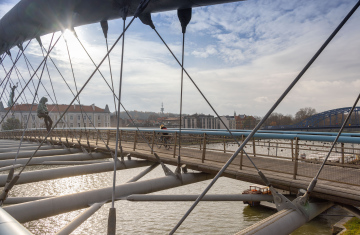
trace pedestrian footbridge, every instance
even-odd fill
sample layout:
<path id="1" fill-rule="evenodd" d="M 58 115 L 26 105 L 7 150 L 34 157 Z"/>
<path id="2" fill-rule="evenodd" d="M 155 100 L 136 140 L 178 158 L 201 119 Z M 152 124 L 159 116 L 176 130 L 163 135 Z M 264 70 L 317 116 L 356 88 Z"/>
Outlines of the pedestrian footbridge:
<path id="1" fill-rule="evenodd" d="M 156 129 L 120 129 L 118 137 L 118 147 L 116 165 L 115 163 L 116 129 L 54 129 L 48 137 L 46 130 L 6 131 L 0 133 L 0 167 L 3 171 L 11 169 L 20 169 L 26 165 L 48 165 L 56 167 L 46 169 L 21 172 L 21 176 L 14 182 L 18 185 L 47 180 L 109 171 L 113 171 L 115 164 L 117 170 L 149 166 L 144 172 L 136 176 L 126 185 L 117 185 L 115 192 L 108 188 L 49 198 L 8 198 L 2 202 L 10 205 L 3 209 L 21 223 L 83 208 L 93 205 L 88 210 L 101 207 L 102 203 L 110 201 L 113 193 L 118 198 L 135 194 L 144 194 L 212 178 L 218 173 L 248 135 L 249 131 L 233 131 L 232 135 L 222 130 L 182 130 L 181 137 L 177 129 L 160 130 Z M 258 171 L 262 173 L 273 188 L 285 190 L 293 194 L 306 190 L 319 170 L 335 138 L 337 133 L 258 131 L 221 175 L 221 176 L 258 184 L 264 184 L 264 179 Z M 360 207 L 360 134 L 352 133 L 343 133 L 328 158 L 319 175 L 316 185 L 311 192 L 310 199 L 327 203 L 317 214 L 335 203 L 359 215 L 357 207 Z M 163 167 L 166 177 L 148 182 L 136 181 L 159 165 Z M 6 188 L 11 184 L 7 173 L 0 176 L 0 185 Z M 173 173 L 166 165 L 178 166 Z M 49 208 L 34 212 L 33 207 Z M 188 173 L 190 169 L 200 173 Z M 164 141 L 164 131 L 168 134 Z M 158 186 L 148 186 L 153 183 Z M 315 216 L 311 215 L 307 220 Z"/>

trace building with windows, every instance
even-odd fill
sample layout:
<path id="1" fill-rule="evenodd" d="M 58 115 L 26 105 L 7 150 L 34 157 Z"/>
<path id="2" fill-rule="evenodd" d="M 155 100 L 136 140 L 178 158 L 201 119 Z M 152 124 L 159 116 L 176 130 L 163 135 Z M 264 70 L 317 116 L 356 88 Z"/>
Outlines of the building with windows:
<path id="1" fill-rule="evenodd" d="M 209 129 L 218 129 L 218 123 L 219 121 L 212 115 L 196 114 L 192 114 L 194 115 L 184 116 L 183 119 L 183 127 L 186 128 L 190 128 Z"/>
<path id="2" fill-rule="evenodd" d="M 223 125 L 223 123 L 219 121 L 220 122 L 219 124 L 219 128 L 217 129 L 226 129 L 226 126 L 225 128 L 224 124 L 230 129 L 236 129 L 236 123 L 235 118 L 234 116 L 230 116 L 226 115 L 228 116 L 220 116 L 220 118 L 224 123 Z"/>
<path id="3" fill-rule="evenodd" d="M 110 110 L 107 104 L 104 109 L 98 107 L 94 104 L 90 105 L 79 105 L 73 104 L 68 110 L 61 121 L 58 123 L 56 127 L 59 128 L 67 127 L 71 128 L 82 127 L 110 127 Z M 18 119 L 20 122 L 22 127 L 25 128 L 27 123 L 27 128 L 45 128 L 44 120 L 37 117 L 37 104 L 34 104 L 30 115 L 31 104 L 16 104 L 10 111 L 5 119 L 1 125 L 2 130 L 2 125 L 7 119 L 12 118 Z M 53 121 L 54 125 L 60 117 L 67 109 L 68 105 L 63 104 L 57 105 L 51 104 L 47 104 L 47 108 L 49 111 L 49 115 Z M 4 117 L 9 108 L 4 108 L 0 101 L 0 114 L 2 119 Z M 27 120 L 30 116 L 30 120 L 27 122 Z"/>

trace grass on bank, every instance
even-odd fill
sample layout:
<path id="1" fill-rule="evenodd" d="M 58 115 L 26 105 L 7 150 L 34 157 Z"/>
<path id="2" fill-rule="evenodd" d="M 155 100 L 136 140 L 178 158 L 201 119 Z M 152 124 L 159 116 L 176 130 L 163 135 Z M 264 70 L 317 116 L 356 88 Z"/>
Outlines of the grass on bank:
<path id="1" fill-rule="evenodd" d="M 356 217 L 355 217 L 351 219 L 346 223 L 343 225 L 345 226 L 347 230 L 341 235 L 359 235 L 360 233 L 360 219 Z"/>

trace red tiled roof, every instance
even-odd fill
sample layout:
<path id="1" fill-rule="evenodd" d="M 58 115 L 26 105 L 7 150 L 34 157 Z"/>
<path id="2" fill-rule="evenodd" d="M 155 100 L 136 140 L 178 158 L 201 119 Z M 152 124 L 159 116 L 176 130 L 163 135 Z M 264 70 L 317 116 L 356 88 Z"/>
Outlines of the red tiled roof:
<path id="1" fill-rule="evenodd" d="M 49 111 L 50 112 L 64 112 L 68 106 L 69 105 L 62 104 L 58 105 L 50 104 L 46 104 Z M 94 106 L 94 108 L 90 105 L 81 105 L 83 113 L 84 112 L 94 112 L 98 113 L 101 112 L 105 112 L 105 109 L 102 109 L 96 106 Z M 19 111 L 29 112 L 31 107 L 31 104 L 17 104 L 19 105 L 15 105 L 12 109 L 12 111 L 16 111 L 21 112 Z M 79 113 L 81 112 L 80 105 L 73 105 L 69 108 L 68 113 L 77 112 L 75 113 Z M 34 104 L 33 108 L 32 106 L 32 112 L 36 112 L 37 110 L 37 104 Z M 9 108 L 5 108 L 6 111 L 10 109 Z"/>

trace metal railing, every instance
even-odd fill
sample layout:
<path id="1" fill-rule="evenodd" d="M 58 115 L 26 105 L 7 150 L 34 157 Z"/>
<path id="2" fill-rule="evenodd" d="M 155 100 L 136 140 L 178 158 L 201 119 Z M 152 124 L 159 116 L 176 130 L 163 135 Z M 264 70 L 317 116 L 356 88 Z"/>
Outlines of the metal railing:
<path id="1" fill-rule="evenodd" d="M 261 171 L 285 174 L 294 179 L 298 177 L 307 177 L 311 178 L 315 175 L 331 146 L 331 142 L 335 137 L 334 133 L 284 132 L 263 132 L 256 133 L 254 138 L 243 148 Z M 160 130 L 156 129 L 142 129 L 124 128 L 120 130 L 120 143 L 124 150 L 156 152 L 163 156 L 176 158 L 180 146 L 182 157 L 193 158 L 197 159 L 203 163 L 225 163 L 239 146 L 230 135 L 224 131 L 218 130 L 182 130 L 181 140 L 177 129 Z M 358 133 L 345 133 L 339 138 L 339 142 L 330 156 L 323 171 L 320 176 L 321 179 L 353 185 L 360 185 L 360 138 Z M 53 143 L 59 143 L 69 147 L 75 144 L 80 144 L 87 148 L 107 145 L 114 150 L 116 130 L 111 128 L 89 129 L 73 128 L 75 129 L 56 129 L 51 133 L 49 141 Z M 242 150 L 232 164 L 234 168 L 242 171 L 253 167 Z M 47 130 L 40 129 L 34 130 L 30 129 L 25 132 L 25 140 L 42 142 Z M 0 132 L 0 138 L 11 139 L 20 139 L 22 135 L 22 130 Z M 234 131 L 233 134 L 241 144 L 249 132 L 245 131 Z M 167 143 L 161 142 L 161 137 L 166 132 Z M 164 148 L 164 144 L 171 146 Z"/>

